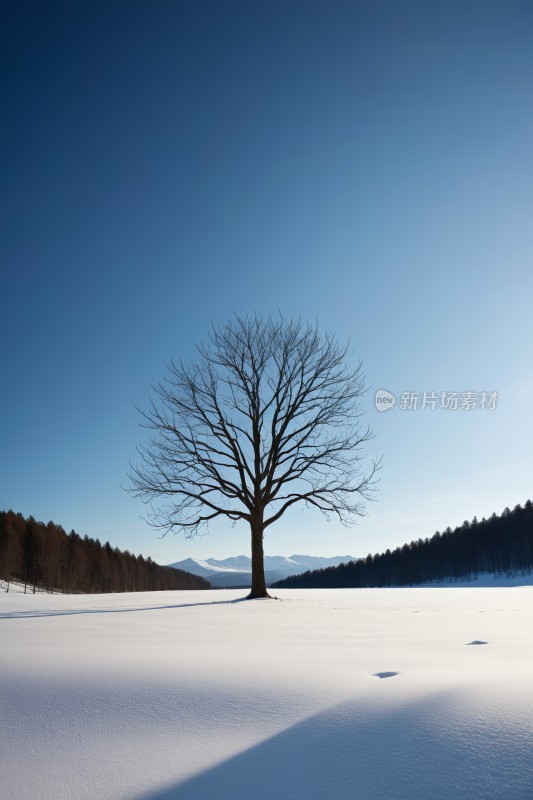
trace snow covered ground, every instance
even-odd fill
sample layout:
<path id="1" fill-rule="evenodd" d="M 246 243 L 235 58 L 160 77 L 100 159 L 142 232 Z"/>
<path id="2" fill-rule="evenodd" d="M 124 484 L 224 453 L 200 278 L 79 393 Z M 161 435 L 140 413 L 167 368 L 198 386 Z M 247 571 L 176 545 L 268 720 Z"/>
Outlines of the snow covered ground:
<path id="1" fill-rule="evenodd" d="M 424 587 L 442 587 L 446 586 L 455 587 L 484 587 L 482 588 L 495 587 L 528 586 L 533 585 L 533 573 L 520 574 L 520 573 L 510 575 L 504 574 L 480 573 L 467 579 L 442 581 L 423 584 Z"/>
<path id="2" fill-rule="evenodd" d="M 363 590 L 277 590 L 280 601 L 241 601 L 245 591 L 232 590 L 79 596 L 0 594 L 0 794 L 8 800 L 182 799 L 379 800 L 533 799 L 533 586 L 511 588 L 430 588 Z"/>

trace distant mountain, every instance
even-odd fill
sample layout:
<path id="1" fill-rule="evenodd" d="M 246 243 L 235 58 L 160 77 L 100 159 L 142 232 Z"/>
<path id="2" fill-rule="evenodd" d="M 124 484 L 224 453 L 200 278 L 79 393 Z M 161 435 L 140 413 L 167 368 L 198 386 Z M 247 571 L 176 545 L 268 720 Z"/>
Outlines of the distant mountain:
<path id="1" fill-rule="evenodd" d="M 251 572 L 216 572 L 207 579 L 213 588 L 234 588 L 249 587 L 251 584 Z M 274 582 L 282 580 L 288 576 L 286 572 L 266 570 L 265 575 L 266 586 L 271 586 Z"/>
<path id="2" fill-rule="evenodd" d="M 240 555 L 220 560 L 212 558 L 204 560 L 190 558 L 168 565 L 173 568 L 182 570 L 208 579 L 213 587 L 223 588 L 249 586 L 251 582 L 251 557 Z M 344 556 L 322 557 L 303 555 L 293 555 L 288 557 L 282 556 L 265 556 L 265 576 L 267 585 L 293 575 L 299 575 L 309 570 L 322 569 L 357 560 L 357 558 L 349 555 Z"/>

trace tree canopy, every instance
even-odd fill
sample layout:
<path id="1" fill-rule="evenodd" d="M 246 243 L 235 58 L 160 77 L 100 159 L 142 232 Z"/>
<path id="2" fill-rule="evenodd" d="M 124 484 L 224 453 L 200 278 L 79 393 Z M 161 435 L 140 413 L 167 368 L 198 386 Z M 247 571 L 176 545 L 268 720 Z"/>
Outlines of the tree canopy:
<path id="1" fill-rule="evenodd" d="M 153 506 L 149 519 L 154 526 L 167 531 L 181 531 L 191 537 L 215 518 L 225 517 L 234 522 L 242 520 L 250 524 L 252 545 L 252 596 L 266 596 L 263 561 L 263 532 L 293 506 L 300 502 L 348 525 L 364 513 L 364 501 L 371 498 L 376 482 L 377 460 L 366 473 L 360 469 L 365 444 L 374 434 L 361 423 L 360 399 L 365 390 L 361 361 L 352 366 L 349 346 L 340 346 L 333 335 L 320 333 L 318 325 L 255 315 L 248 317 L 234 317 L 224 325 L 211 328 L 207 341 L 197 346 L 198 358 L 188 366 L 171 361 L 166 377 L 155 388 L 148 410 L 142 413 L 142 425 L 152 432 L 148 442 L 139 446 L 140 463 L 130 469 L 131 490 Z"/>

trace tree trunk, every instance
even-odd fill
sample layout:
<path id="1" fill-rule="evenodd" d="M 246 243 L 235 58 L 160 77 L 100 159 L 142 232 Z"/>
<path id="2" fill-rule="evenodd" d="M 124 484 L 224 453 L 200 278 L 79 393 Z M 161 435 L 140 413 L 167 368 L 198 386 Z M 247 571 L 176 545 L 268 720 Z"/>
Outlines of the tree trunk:
<path id="1" fill-rule="evenodd" d="M 252 571 L 251 591 L 248 598 L 262 598 L 269 597 L 266 587 L 264 569 L 263 536 L 264 527 L 262 518 L 251 521 L 251 549 Z"/>

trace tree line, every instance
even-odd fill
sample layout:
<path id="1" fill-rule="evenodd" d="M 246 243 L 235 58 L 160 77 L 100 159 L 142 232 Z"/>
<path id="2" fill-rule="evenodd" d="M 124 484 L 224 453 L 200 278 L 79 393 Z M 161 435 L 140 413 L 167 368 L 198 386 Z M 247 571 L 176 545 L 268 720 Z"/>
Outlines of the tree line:
<path id="1" fill-rule="evenodd" d="M 203 578 L 171 567 L 161 566 L 150 559 L 114 548 L 107 541 L 103 546 L 99 540 L 81 536 L 73 530 L 68 535 L 61 526 L 52 523 L 37 522 L 31 515 L 28 519 L 10 510 L 0 512 L 0 577 L 8 591 L 12 582 L 24 585 L 24 591 L 42 590 L 75 593 L 97 593 L 211 588 L 209 582 Z"/>
<path id="2" fill-rule="evenodd" d="M 437 581 L 475 579 L 480 574 L 490 573 L 495 576 L 529 574 L 533 571 L 533 506 L 529 499 L 523 507 L 517 505 L 512 511 L 507 507 L 499 517 L 495 513 L 488 519 L 467 521 L 453 530 L 448 527 L 443 533 L 437 532 L 430 538 L 420 539 L 380 554 L 369 554 L 366 558 L 332 567 L 311 571 L 279 581 L 272 585 L 277 587 L 304 588 L 392 587 L 413 585 Z"/>

